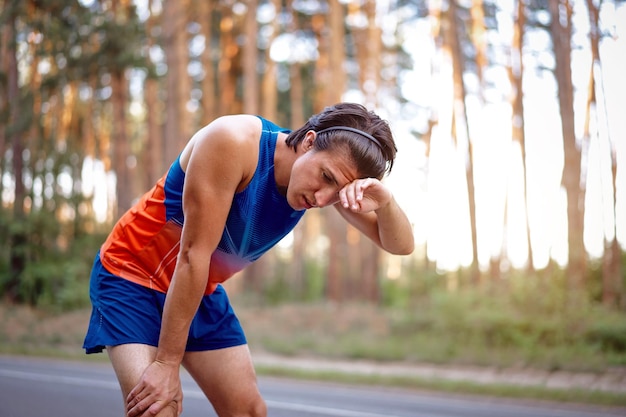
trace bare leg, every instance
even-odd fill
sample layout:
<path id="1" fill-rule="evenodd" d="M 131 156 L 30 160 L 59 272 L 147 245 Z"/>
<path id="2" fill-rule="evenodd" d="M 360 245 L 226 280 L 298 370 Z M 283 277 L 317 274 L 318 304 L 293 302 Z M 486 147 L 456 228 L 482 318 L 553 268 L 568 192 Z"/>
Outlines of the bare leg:
<path id="1" fill-rule="evenodd" d="M 122 391 L 124 406 L 126 410 L 126 397 L 139 381 L 144 371 L 153 361 L 156 355 L 156 348 L 152 346 L 140 344 L 126 344 L 115 346 L 107 346 L 106 350 L 114 369 Z M 159 413 L 157 417 L 177 417 L 178 413 L 177 403 L 172 402 Z"/>
<path id="2" fill-rule="evenodd" d="M 267 411 L 265 403 L 261 396 L 257 385 L 256 376 L 247 344 L 234 347 L 210 351 L 194 352 L 187 352 L 182 363 L 198 384 L 212 404 L 220 417 L 266 417 Z"/>

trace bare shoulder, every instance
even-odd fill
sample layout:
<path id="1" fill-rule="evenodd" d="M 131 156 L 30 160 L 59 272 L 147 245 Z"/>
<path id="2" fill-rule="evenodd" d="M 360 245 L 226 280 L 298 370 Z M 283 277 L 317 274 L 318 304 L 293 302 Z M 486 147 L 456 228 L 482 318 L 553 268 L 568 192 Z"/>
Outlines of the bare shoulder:
<path id="1" fill-rule="evenodd" d="M 231 115 L 218 118 L 196 132 L 190 140 L 183 151 L 180 160 L 181 166 L 185 172 L 191 158 L 213 158 L 217 155 L 232 165 L 240 165 L 245 175 L 250 169 L 254 172 L 258 155 L 258 139 L 261 133 L 262 127 L 261 121 L 258 117 L 250 115 Z"/>
<path id="2" fill-rule="evenodd" d="M 197 135 L 201 138 L 213 140 L 224 140 L 230 142 L 236 146 L 244 146 L 252 142 L 256 142 L 261 132 L 262 126 L 261 120 L 256 116 L 240 114 L 242 115 L 232 115 L 219 117 L 199 131 Z"/>

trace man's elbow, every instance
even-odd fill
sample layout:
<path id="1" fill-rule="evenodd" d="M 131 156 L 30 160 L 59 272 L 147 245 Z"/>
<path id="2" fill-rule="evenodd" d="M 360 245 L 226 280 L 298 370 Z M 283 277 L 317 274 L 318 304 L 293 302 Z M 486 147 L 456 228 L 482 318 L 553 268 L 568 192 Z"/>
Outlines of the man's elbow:
<path id="1" fill-rule="evenodd" d="M 408 245 L 397 252 L 396 255 L 410 255 L 413 253 L 414 249 L 414 244 L 410 244 L 412 245 Z"/>
<path id="2" fill-rule="evenodd" d="M 411 239 L 406 242 L 400 244 L 396 244 L 391 247 L 384 249 L 388 252 L 394 255 L 410 255 L 414 252 L 415 246 L 414 239 Z"/>

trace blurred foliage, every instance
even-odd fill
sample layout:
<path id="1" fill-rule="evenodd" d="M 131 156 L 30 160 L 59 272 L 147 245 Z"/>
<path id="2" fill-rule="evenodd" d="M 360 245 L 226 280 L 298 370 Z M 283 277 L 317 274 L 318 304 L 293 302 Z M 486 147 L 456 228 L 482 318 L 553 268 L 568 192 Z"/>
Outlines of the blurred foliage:
<path id="1" fill-rule="evenodd" d="M 8 2 L 0 12 L 0 23 L 4 29 L 2 37 L 12 33 L 13 38 L 0 38 L 3 47 L 17 48 L 5 53 L 16 55 L 20 77 L 10 86 L 7 65 L 0 65 L 0 148 L 2 155 L 0 161 L 2 206 L 0 212 L 0 296 L 12 302 L 62 310 L 85 306 L 88 302 L 87 286 L 91 261 L 103 237 L 97 230 L 101 227 L 108 229 L 111 225 L 98 225 L 95 221 L 90 198 L 82 192 L 81 172 L 85 158 L 94 152 L 96 141 L 85 138 L 85 125 L 94 123 L 93 116 L 86 111 L 88 99 L 105 99 L 104 89 L 110 73 L 132 67 L 149 71 L 145 54 L 145 30 L 138 20 L 133 5 L 128 5 L 124 19 L 114 19 L 112 14 L 97 4 L 88 7 L 74 0 Z M 6 95 L 13 87 L 18 88 L 16 99 Z M 90 79 L 96 80 L 93 91 L 86 86 Z M 15 176 L 16 171 L 21 173 L 19 188 Z M 9 110 L 17 116 L 9 118 Z M 9 197 L 3 194 L 6 187 Z M 74 109 L 68 106 L 76 102 Z"/>
<path id="2" fill-rule="evenodd" d="M 235 297 L 234 304 L 239 311 L 251 345 L 280 354 L 293 355 L 306 354 L 387 361 L 414 361 L 468 365 L 486 365 L 502 367 L 537 367 L 549 370 L 597 371 L 616 366 L 626 366 L 626 323 L 621 312 L 605 308 L 596 301 L 581 297 L 574 308 L 567 300 L 572 295 L 565 291 L 565 276 L 560 271 L 548 280 L 538 275 L 530 276 L 519 274 L 500 283 L 476 286 L 465 285 L 452 292 L 447 287 L 445 276 L 423 271 L 413 276 L 411 289 L 408 281 L 403 286 L 400 280 L 385 282 L 385 305 L 376 307 L 359 304 L 334 305 L 322 300 L 298 306 L 291 301 L 271 306 L 261 304 L 251 311 L 248 300 Z M 273 329 L 264 327 L 265 322 L 272 323 Z"/>
<path id="3" fill-rule="evenodd" d="M 0 242 L 0 297 L 6 297 L 9 288 L 6 284 L 9 276 L 9 259 L 11 251 L 18 250 L 26 261 L 26 266 L 18 277 L 17 293 L 12 297 L 15 301 L 39 307 L 61 311 L 84 307 L 89 304 L 88 287 L 90 271 L 93 257 L 104 239 L 104 235 L 97 233 L 83 233 L 70 239 L 60 233 L 62 227 L 55 217 L 44 211 L 31 212 L 28 216 L 19 221 L 15 221 L 11 211 L 0 208 L 0 229 L 2 236 L 10 236 L 19 233 L 29 237 L 20 248 L 11 248 L 10 240 L 4 239 Z"/>

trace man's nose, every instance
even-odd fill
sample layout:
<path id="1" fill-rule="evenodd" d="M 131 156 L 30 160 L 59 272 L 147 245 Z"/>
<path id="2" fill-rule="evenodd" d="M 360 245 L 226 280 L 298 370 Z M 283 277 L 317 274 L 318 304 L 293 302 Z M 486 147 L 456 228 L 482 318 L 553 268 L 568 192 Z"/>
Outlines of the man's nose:
<path id="1" fill-rule="evenodd" d="M 317 207 L 323 207 L 335 204 L 339 201 L 339 197 L 338 192 L 333 189 L 327 189 L 318 191 L 315 195 L 316 203 Z"/>

